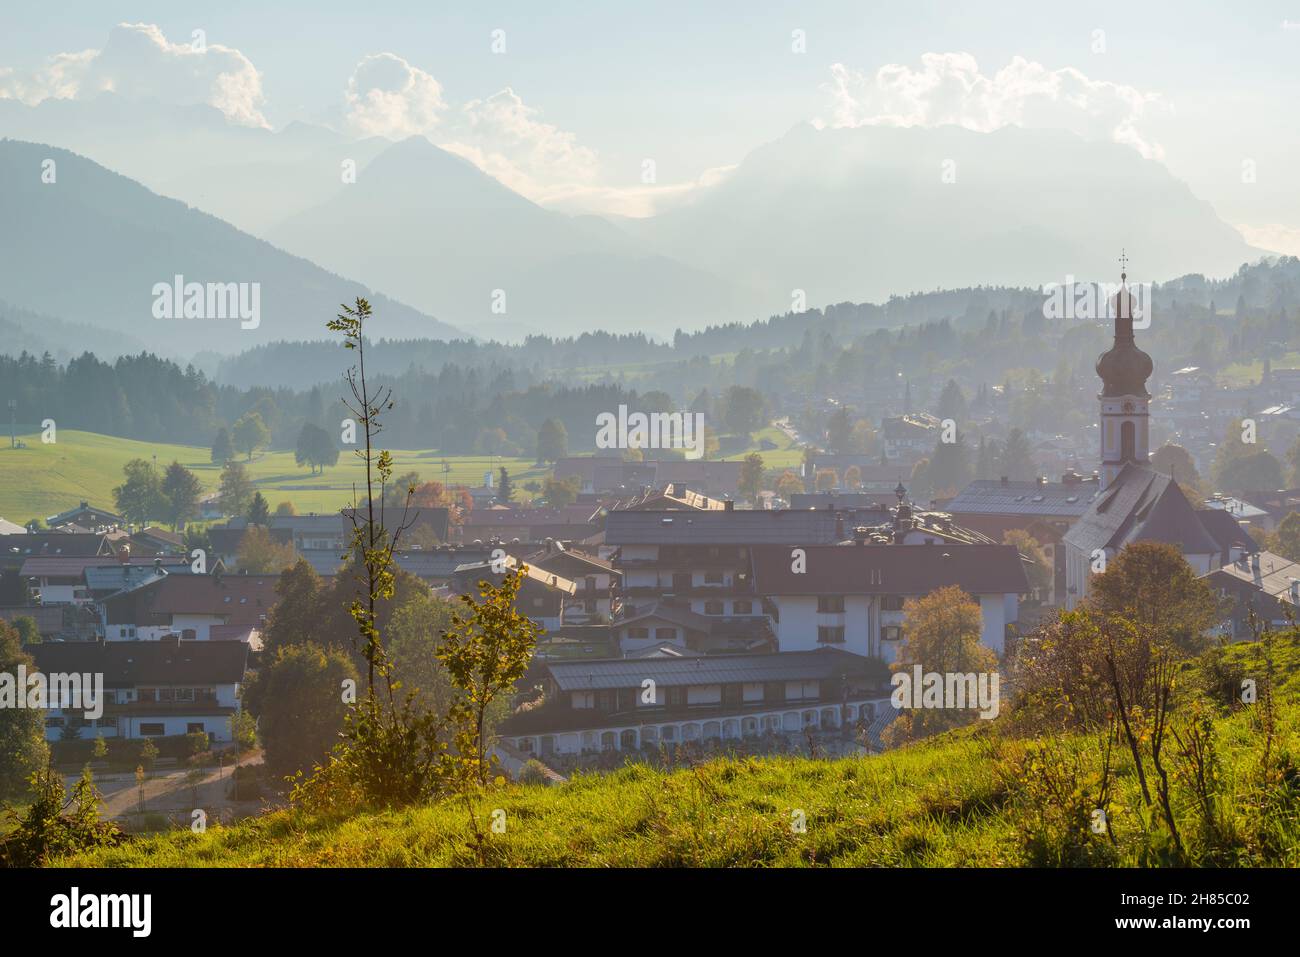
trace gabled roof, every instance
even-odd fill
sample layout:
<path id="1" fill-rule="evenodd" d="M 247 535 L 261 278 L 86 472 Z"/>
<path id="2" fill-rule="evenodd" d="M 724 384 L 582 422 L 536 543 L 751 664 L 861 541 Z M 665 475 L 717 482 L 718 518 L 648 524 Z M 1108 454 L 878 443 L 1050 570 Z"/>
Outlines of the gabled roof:
<path id="1" fill-rule="evenodd" d="M 145 614 L 161 616 L 192 615 L 222 617 L 228 625 L 258 625 L 277 603 L 278 597 L 275 590 L 279 575 L 170 575 L 118 596 L 111 596 L 105 601 L 139 600 L 138 610 Z"/>
<path id="2" fill-rule="evenodd" d="M 90 591 L 111 594 L 137 588 L 171 574 L 192 574 L 192 566 L 186 563 L 165 564 L 161 567 L 155 567 L 151 562 L 128 565 L 113 564 L 86 568 L 83 574 L 84 580 Z"/>
<path id="3" fill-rule="evenodd" d="M 90 505 L 83 500 L 77 507 L 71 508 L 47 518 L 45 523 L 49 526 L 54 527 L 71 522 L 79 518 L 91 517 L 96 524 L 106 525 L 111 524 L 119 525 L 124 523 L 125 519 L 121 516 L 108 510 L 95 507 Z"/>
<path id="4" fill-rule="evenodd" d="M 663 657 L 585 661 L 551 661 L 544 666 L 561 691 L 638 688 L 647 677 L 660 686 L 679 686 L 708 684 L 827 679 L 864 672 L 870 663 L 866 658 L 837 649 L 747 655 L 709 655 L 683 658 Z"/>
<path id="5" fill-rule="evenodd" d="M 82 578 L 87 570 L 94 568 L 119 569 L 123 567 L 147 568 L 151 573 L 159 561 L 163 567 L 188 566 L 188 560 L 183 556 L 143 556 L 130 559 L 127 564 L 112 556 L 92 556 L 88 557 L 32 557 L 23 562 L 20 574 L 25 577 L 49 577 Z"/>
<path id="6" fill-rule="evenodd" d="M 525 579 L 569 595 L 576 594 L 576 584 L 572 581 L 556 574 L 531 565 L 525 565 Z M 462 582 L 469 580 L 476 581 L 483 579 L 499 583 L 504 575 L 492 571 L 492 561 L 473 562 L 460 565 L 454 570 L 454 576 Z M 507 555 L 503 560 L 504 567 L 511 569 L 518 567 L 520 563 L 512 556 Z"/>
<path id="7" fill-rule="evenodd" d="M 977 480 L 971 482 L 946 505 L 946 510 L 955 514 L 987 514 L 1045 516 L 1076 518 L 1086 513 L 1097 495 L 1099 484 L 1095 481 L 1083 481 L 1067 483 L 1009 481 L 1004 483 L 998 480 Z"/>
<path id="8" fill-rule="evenodd" d="M 155 541 L 176 548 L 183 547 L 183 536 L 179 534 L 158 526 L 147 526 L 134 533 L 131 537 L 133 541 L 138 539 L 146 541 Z"/>
<path id="9" fill-rule="evenodd" d="M 31 534 L 0 535 L 0 561 L 28 558 L 34 556 L 56 557 L 65 556 L 89 556 L 109 554 L 111 550 L 105 535 L 98 533 L 71 534 L 58 532 L 40 532 Z"/>
<path id="10" fill-rule="evenodd" d="M 1146 467 L 1130 463 L 1124 467 L 1109 486 L 1101 492 L 1085 514 L 1076 521 L 1064 538 L 1065 543 L 1089 554 L 1098 549 L 1116 551 L 1134 541 L 1153 541 L 1175 545 L 1185 554 L 1212 554 L 1223 550 L 1215 538 L 1210 535 L 1176 482 L 1170 477 Z"/>
<path id="11" fill-rule="evenodd" d="M 1235 546 L 1243 547 L 1247 552 L 1258 552 L 1260 546 L 1241 525 L 1236 515 L 1221 508 L 1196 509 L 1197 517 L 1206 531 L 1217 543 L 1220 551 L 1226 552 Z"/>
<path id="12" fill-rule="evenodd" d="M 1018 551 L 1010 545 L 920 545 L 844 545 L 803 547 L 806 561 L 805 572 L 795 573 L 791 547 L 764 546 L 753 548 L 754 588 L 758 594 L 772 596 L 889 594 L 898 595 L 922 595 L 955 584 L 971 595 L 1024 594 L 1029 588 Z"/>
<path id="13" fill-rule="evenodd" d="M 85 673 L 103 673 L 106 687 L 129 687 L 145 684 L 232 684 L 243 680 L 249 647 L 242 641 L 178 641 L 165 639 L 158 641 L 53 642 L 24 646 L 42 672 Z"/>
<path id="14" fill-rule="evenodd" d="M 606 517 L 605 543 L 609 545 L 651 544 L 752 545 L 765 544 L 806 544 L 829 543 L 837 540 L 837 530 L 843 532 L 845 520 L 830 509 L 817 510 L 664 511 L 642 511 L 612 512 Z"/>
<path id="15" fill-rule="evenodd" d="M 1262 551 L 1241 558 L 1212 571 L 1202 578 L 1222 576 L 1245 583 L 1265 594 L 1283 601 L 1291 601 L 1291 579 L 1300 579 L 1300 563 L 1294 563 L 1284 557 L 1268 551 Z"/>
<path id="16" fill-rule="evenodd" d="M 687 607 L 661 602 L 654 602 L 612 624 L 614 628 L 620 628 L 644 621 L 666 621 L 690 630 L 706 633 L 710 631 L 712 620 L 711 618 L 692 611 Z"/>

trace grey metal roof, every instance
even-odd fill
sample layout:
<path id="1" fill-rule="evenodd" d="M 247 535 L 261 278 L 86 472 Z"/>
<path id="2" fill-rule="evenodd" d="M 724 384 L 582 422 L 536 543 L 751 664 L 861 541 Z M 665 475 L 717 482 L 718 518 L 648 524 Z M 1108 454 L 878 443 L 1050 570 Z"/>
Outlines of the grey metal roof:
<path id="1" fill-rule="evenodd" d="M 1263 551 L 1251 556 L 1245 556 L 1236 562 L 1226 564 L 1202 577 L 1208 579 L 1220 575 L 1230 577 L 1251 585 L 1265 594 L 1283 601 L 1290 601 L 1290 585 L 1292 579 L 1300 579 L 1300 565 L 1274 553 Z"/>
<path id="2" fill-rule="evenodd" d="M 970 483 L 945 506 L 949 513 L 984 514 L 1036 515 L 1077 518 L 1087 512 L 1097 495 L 1099 484 L 1090 481 L 1068 484 L 1061 483 L 1011 482 L 1003 483 L 998 480 L 977 480 Z"/>
<path id="3" fill-rule="evenodd" d="M 151 565 L 109 565 L 86 568 L 83 573 L 87 587 L 92 591 L 101 592 L 113 592 L 135 588 L 167 575 L 192 573 L 192 567 L 188 564 L 167 564 L 160 570 Z"/>
<path id="4" fill-rule="evenodd" d="M 592 690 L 641 687 L 643 680 L 650 679 L 663 686 L 680 686 L 706 684 L 825 679 L 865 669 L 868 661 L 863 657 L 836 649 L 821 649 L 814 651 L 777 653 L 753 655 L 712 655 L 684 658 L 654 658 L 548 662 L 546 666 L 561 691 Z"/>
<path id="5" fill-rule="evenodd" d="M 1176 482 L 1170 477 L 1143 466 L 1127 464 L 1067 533 L 1064 542 L 1088 554 L 1098 549 L 1118 550 L 1130 542 L 1149 541 L 1173 544 L 1186 554 L 1212 554 L 1223 550 L 1215 538 L 1209 534 Z"/>
<path id="6" fill-rule="evenodd" d="M 605 540 L 606 545 L 651 544 L 809 544 L 830 543 L 837 540 L 837 514 L 830 510 L 792 510 L 679 511 L 612 512 L 606 517 Z M 845 528 L 841 518 L 840 533 Z"/>

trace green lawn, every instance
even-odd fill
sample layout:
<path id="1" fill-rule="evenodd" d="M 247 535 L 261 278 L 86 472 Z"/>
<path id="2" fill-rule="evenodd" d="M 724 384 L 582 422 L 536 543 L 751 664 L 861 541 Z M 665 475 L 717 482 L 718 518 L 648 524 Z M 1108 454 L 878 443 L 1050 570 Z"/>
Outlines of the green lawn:
<path id="1" fill-rule="evenodd" d="M 934 741 L 872 757 L 833 760 L 781 757 L 713 761 L 666 773 L 634 764 L 612 773 L 583 775 L 555 787 L 506 784 L 480 799 L 475 812 L 486 832 L 495 809 L 505 811 L 505 833 L 489 833 L 484 862 L 494 866 L 570 867 L 749 866 L 1013 866 L 1063 862 L 1041 851 L 1041 808 L 1026 779 L 1034 775 L 1022 762 L 1027 742 L 997 736 L 980 723 Z M 56 862 L 56 866 L 128 867 L 283 866 L 474 866 L 466 808 L 455 800 L 403 810 L 339 817 L 284 810 L 196 835 L 187 829 L 131 839 L 126 845 Z M 1300 821 L 1291 813 L 1278 813 L 1252 782 L 1259 737 L 1250 731 L 1246 714 L 1217 721 L 1224 812 L 1234 835 L 1236 865 L 1300 866 Z M 1136 865 L 1156 861 L 1135 775 L 1121 754 L 1110 823 L 1118 848 L 1082 830 L 1091 855 L 1073 863 Z M 1294 719 L 1282 728 L 1280 747 L 1294 749 L 1298 737 Z M 1094 745 L 1077 737 L 1062 743 L 1067 755 Z M 1192 841 L 1191 809 L 1180 805 L 1186 837 Z"/>
<path id="2" fill-rule="evenodd" d="M 0 517 L 21 524 L 33 518 L 44 518 L 86 501 L 104 508 L 113 508 L 112 488 L 122 481 L 122 465 L 134 458 L 155 459 L 161 469 L 175 459 L 196 473 L 207 491 L 216 491 L 220 469 L 210 462 L 209 448 L 150 443 L 72 430 L 59 430 L 56 444 L 42 444 L 39 434 L 20 436 L 27 449 L 10 449 L 7 442 L 0 447 Z M 353 483 L 362 481 L 363 473 L 356 456 L 344 451 L 337 465 L 312 476 L 308 468 L 296 466 L 292 451 L 258 453 L 246 466 L 253 480 L 274 508 L 280 501 L 291 500 L 300 513 L 330 511 L 351 503 Z M 435 451 L 394 451 L 394 467 L 397 474 L 415 470 L 426 480 L 449 480 L 454 484 L 481 485 L 486 471 L 505 465 L 518 486 L 531 479 L 541 480 L 549 470 L 535 468 L 531 459 L 478 456 L 445 456 L 452 470 L 444 475 L 444 457 Z"/>
<path id="3" fill-rule="evenodd" d="M 43 519 L 85 501 L 106 509 L 114 508 L 112 489 L 122 481 L 122 467 L 133 458 L 155 459 L 160 469 L 175 460 L 195 472 L 207 491 L 216 491 L 220 469 L 211 463 L 209 447 L 150 443 L 74 430 L 58 430 L 56 443 L 42 444 L 39 433 L 18 436 L 27 448 L 11 449 L 7 442 L 0 444 L 0 517 L 21 525 L 34 517 Z M 244 465 L 272 507 L 288 499 L 300 513 L 332 511 L 351 502 L 353 483 L 363 481 L 363 472 L 355 455 L 345 451 L 335 466 L 313 475 L 308 468 L 296 465 L 292 451 L 260 452 Z M 485 472 L 506 466 L 518 489 L 528 480 L 542 481 L 551 470 L 536 467 L 531 458 L 507 458 L 478 455 L 444 456 L 434 450 L 393 450 L 395 474 L 416 471 L 422 478 L 472 486 L 482 485 Z M 802 452 L 777 428 L 769 426 L 755 433 L 751 447 L 729 453 L 726 458 L 736 460 L 751 451 L 761 451 L 766 469 L 798 467 Z M 762 438 L 774 442 L 779 449 L 762 451 L 757 447 Z M 444 460 L 450 467 L 450 473 L 443 472 Z"/>

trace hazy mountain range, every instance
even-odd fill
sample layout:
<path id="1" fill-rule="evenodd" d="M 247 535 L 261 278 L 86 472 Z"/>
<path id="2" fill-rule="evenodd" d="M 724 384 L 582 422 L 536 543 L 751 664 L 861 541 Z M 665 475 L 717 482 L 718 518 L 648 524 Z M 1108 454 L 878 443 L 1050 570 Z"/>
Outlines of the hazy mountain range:
<path id="1" fill-rule="evenodd" d="M 0 198 L 9 227 L 0 240 L 0 298 L 21 308 L 126 333 L 160 351 L 232 353 L 277 338 L 319 338 L 338 303 L 371 289 L 382 321 L 375 335 L 516 337 L 529 332 L 566 335 L 597 328 L 669 337 L 674 330 L 785 313 L 794 306 L 883 299 L 917 290 L 985 284 L 1036 286 L 1065 279 L 1114 280 L 1121 246 L 1129 251 L 1132 278 L 1161 281 L 1194 272 L 1220 277 L 1261 256 L 1163 166 L 1117 144 L 1086 141 L 1066 132 L 1013 128 L 982 134 L 954 127 L 819 129 L 803 125 L 750 153 L 720 184 L 700 189 L 690 202 L 645 220 L 574 216 L 541 207 L 426 139 L 353 141 L 322 127 L 294 124 L 278 132 L 232 126 L 208 107 L 166 107 L 104 95 L 87 102 L 48 100 L 35 108 L 0 100 L 0 133 L 68 147 L 95 161 L 32 143 L 0 142 Z M 151 317 L 151 287 L 178 274 L 202 282 L 261 281 L 263 318 L 257 330 Z M 57 184 L 42 183 L 41 162 L 57 159 Z M 345 182 L 346 164 L 356 164 L 355 182 Z"/>
<path id="2" fill-rule="evenodd" d="M 0 233 L 0 293 L 13 306 L 123 334 L 155 351 L 186 356 L 202 350 L 231 353 L 263 342 L 294 338 L 325 338 L 325 323 L 336 314 L 340 303 L 369 295 L 379 318 L 372 327 L 376 337 L 459 336 L 458 330 L 271 245 L 179 201 L 158 196 L 137 183 L 70 152 L 44 145 L 5 140 L 0 141 L 0 199 L 5 227 Z M 258 313 L 255 325 L 231 318 L 184 318 L 179 304 L 160 319 L 155 314 L 157 284 L 172 285 L 179 274 L 185 282 L 247 284 L 249 305 L 256 284 Z M 42 180 L 47 168 L 55 181 Z"/>

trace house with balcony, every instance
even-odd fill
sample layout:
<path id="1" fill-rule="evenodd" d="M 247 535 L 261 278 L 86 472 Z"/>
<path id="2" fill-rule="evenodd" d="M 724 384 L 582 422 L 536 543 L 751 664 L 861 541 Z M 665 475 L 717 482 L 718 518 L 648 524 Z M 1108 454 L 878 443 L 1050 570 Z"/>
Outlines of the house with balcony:
<path id="1" fill-rule="evenodd" d="M 524 753 L 541 756 L 636 750 L 683 744 L 702 745 L 757 738 L 767 734 L 800 734 L 808 730 L 849 732 L 890 711 L 888 675 L 876 663 L 841 650 L 828 649 L 758 655 L 692 655 L 664 654 L 628 659 L 549 661 L 542 665 L 543 704 L 510 716 L 498 730 L 504 742 Z"/>
<path id="2" fill-rule="evenodd" d="M 56 741 L 71 733 L 83 738 L 105 737 L 140 738 L 205 733 L 212 742 L 228 742 L 233 738 L 229 719 L 240 710 L 240 691 L 247 663 L 248 644 L 238 641 L 183 641 L 175 634 L 156 641 L 92 642 L 48 642 L 24 647 L 43 674 L 103 674 L 105 701 L 101 717 L 87 720 L 84 711 L 51 707 L 46 713 L 46 739 Z"/>

